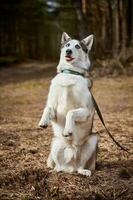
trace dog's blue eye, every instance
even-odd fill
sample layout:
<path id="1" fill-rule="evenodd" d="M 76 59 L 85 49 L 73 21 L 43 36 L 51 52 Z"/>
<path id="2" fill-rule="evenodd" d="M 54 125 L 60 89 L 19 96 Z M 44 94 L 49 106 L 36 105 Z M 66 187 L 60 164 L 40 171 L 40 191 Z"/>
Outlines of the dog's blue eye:
<path id="1" fill-rule="evenodd" d="M 69 47 L 70 45 L 70 43 L 68 43 L 67 42 L 66 47 Z"/>
<path id="2" fill-rule="evenodd" d="M 81 48 L 78 44 L 76 45 L 75 46 L 76 49 L 80 49 Z"/>

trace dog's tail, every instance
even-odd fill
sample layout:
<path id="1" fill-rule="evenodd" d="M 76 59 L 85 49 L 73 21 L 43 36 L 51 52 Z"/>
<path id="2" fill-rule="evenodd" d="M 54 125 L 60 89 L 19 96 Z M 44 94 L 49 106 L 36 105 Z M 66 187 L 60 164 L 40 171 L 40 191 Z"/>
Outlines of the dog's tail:
<path id="1" fill-rule="evenodd" d="M 93 103 L 96 111 L 105 129 L 108 134 L 111 138 L 115 144 L 123 150 L 129 153 L 129 150 L 126 148 L 120 145 L 120 143 L 115 140 L 115 139 L 110 132 L 106 126 L 103 118 L 101 112 L 97 103 L 93 95 L 92 96 L 92 92 L 91 94 Z"/>

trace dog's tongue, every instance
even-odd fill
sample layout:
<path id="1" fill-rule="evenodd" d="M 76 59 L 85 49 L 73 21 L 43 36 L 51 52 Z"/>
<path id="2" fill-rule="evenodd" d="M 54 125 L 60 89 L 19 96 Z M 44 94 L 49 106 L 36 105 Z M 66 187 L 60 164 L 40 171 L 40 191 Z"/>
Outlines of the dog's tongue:
<path id="1" fill-rule="evenodd" d="M 68 61 L 73 61 L 71 60 L 75 59 L 70 56 L 65 56 L 67 62 Z"/>

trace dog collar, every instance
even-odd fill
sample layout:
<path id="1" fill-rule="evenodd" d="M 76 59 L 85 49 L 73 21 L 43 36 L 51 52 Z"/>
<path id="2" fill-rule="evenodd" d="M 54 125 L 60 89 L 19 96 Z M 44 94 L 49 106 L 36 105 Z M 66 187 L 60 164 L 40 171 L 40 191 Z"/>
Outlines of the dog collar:
<path id="1" fill-rule="evenodd" d="M 79 75 L 83 77 L 84 77 L 84 74 L 80 73 L 79 72 L 68 69 L 64 69 L 60 72 L 63 73 L 71 74 L 78 75 Z"/>

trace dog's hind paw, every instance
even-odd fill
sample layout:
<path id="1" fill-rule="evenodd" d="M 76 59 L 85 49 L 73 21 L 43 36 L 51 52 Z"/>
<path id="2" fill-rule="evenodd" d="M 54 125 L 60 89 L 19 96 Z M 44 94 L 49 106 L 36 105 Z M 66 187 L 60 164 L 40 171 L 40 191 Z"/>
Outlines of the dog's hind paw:
<path id="1" fill-rule="evenodd" d="M 62 168 L 58 166 L 59 167 L 55 166 L 53 170 L 57 172 L 60 172 L 64 170 Z"/>
<path id="2" fill-rule="evenodd" d="M 91 175 L 91 171 L 86 169 L 78 169 L 78 173 L 83 175 L 88 176 L 90 177 Z"/>

